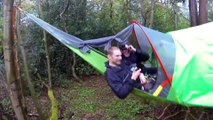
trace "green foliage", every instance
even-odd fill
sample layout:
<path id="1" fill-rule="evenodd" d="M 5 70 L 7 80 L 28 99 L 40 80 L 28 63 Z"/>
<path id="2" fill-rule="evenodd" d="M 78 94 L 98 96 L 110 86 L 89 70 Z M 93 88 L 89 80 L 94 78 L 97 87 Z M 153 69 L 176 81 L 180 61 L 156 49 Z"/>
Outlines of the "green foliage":
<path id="1" fill-rule="evenodd" d="M 213 12 L 211 12 L 210 14 L 209 12 L 209 17 L 210 21 L 213 21 Z"/>
<path id="2" fill-rule="evenodd" d="M 67 116 L 68 117 L 70 112 L 73 111 L 75 112 L 76 116 L 79 116 L 83 114 L 81 113 L 91 113 L 95 112 L 97 106 L 96 101 L 94 101 L 96 94 L 94 89 L 86 88 L 85 88 L 80 85 L 76 85 L 72 86 L 73 89 L 67 93 L 70 93 L 66 95 L 62 95 L 62 96 L 61 100 L 63 104 L 64 103 L 69 104 L 70 108 L 69 106 L 65 111 L 65 116 Z"/>
<path id="3" fill-rule="evenodd" d="M 85 113 L 91 112 L 89 113 L 95 112 L 96 108 L 96 104 L 93 102 L 89 103 L 80 103 L 76 105 L 78 106 L 75 106 L 75 109 L 77 109 L 81 110 Z"/>
<path id="4" fill-rule="evenodd" d="M 144 120 L 155 120 L 155 119 L 150 117 L 146 117 L 146 119 Z"/>
<path id="5" fill-rule="evenodd" d="M 178 29 L 182 29 L 187 28 L 191 25 L 190 24 L 189 20 L 184 17 L 184 16 L 180 14 L 179 18 Z"/>
<path id="6" fill-rule="evenodd" d="M 95 91 L 90 89 L 86 89 L 82 88 L 79 93 L 80 97 L 84 98 L 89 97 L 95 97 Z"/>
<path id="7" fill-rule="evenodd" d="M 86 76 L 91 75 L 97 75 L 98 73 L 97 72 L 92 66 L 88 65 L 89 64 L 84 61 L 81 60 L 83 59 L 78 58 L 77 60 L 81 61 L 79 62 L 78 63 L 76 69 L 76 73 L 77 71 L 78 75 L 82 76 L 83 74 L 83 76 L 88 75 Z"/>
<path id="8" fill-rule="evenodd" d="M 156 104 L 149 101 L 146 103 L 150 103 L 149 104 L 145 104 L 139 99 L 135 99 L 135 97 L 130 95 L 130 96 L 123 100 L 119 99 L 112 94 L 111 95 L 111 91 L 108 86 L 102 87 L 92 87 L 88 84 L 88 80 L 84 85 L 80 85 L 76 83 L 71 83 L 69 88 L 61 90 L 60 104 L 61 102 L 61 108 L 67 106 L 63 113 L 64 117 L 65 118 L 69 118 L 70 114 L 73 114 L 73 119 L 82 119 L 83 116 L 88 115 L 92 115 L 94 118 L 97 114 L 98 115 L 102 116 L 102 119 L 111 120 L 111 119 L 122 120 L 129 120 L 129 119 L 133 120 L 137 119 L 138 114 L 139 116 L 144 115 L 144 119 L 152 120 L 152 116 L 150 116 L 146 113 L 148 113 L 153 110 L 153 109 L 156 105 Z M 92 86 L 96 84 L 97 85 L 99 84 L 97 83 L 92 84 Z M 99 119 L 101 118 L 96 118 Z"/>
<path id="9" fill-rule="evenodd" d="M 111 105 L 108 107 L 111 108 L 106 110 L 107 112 L 107 117 L 108 119 L 112 119 L 114 118 L 120 120 L 124 120 L 133 119 L 135 115 L 141 112 L 145 112 L 150 110 L 146 108 L 148 107 L 146 106 L 144 106 L 139 102 L 135 100 L 127 99 L 125 100 L 118 100 L 112 101 Z M 123 109 L 124 107 L 125 105 L 125 109 Z"/>
<path id="10" fill-rule="evenodd" d="M 3 106 L 4 110 L 4 111 L 11 112 L 11 102 L 9 98 L 10 97 L 4 97 L 3 100 L 0 101 L 0 104 Z"/>
<path id="11" fill-rule="evenodd" d="M 173 29 L 173 24 L 172 24 L 173 22 L 171 18 L 171 13 L 169 8 L 164 6 L 158 5 L 160 6 L 156 6 L 155 8 L 154 17 L 154 29 L 156 29 L 162 32 L 172 31 L 174 28 Z"/>
<path id="12" fill-rule="evenodd" d="M 67 75 L 62 74 L 58 76 L 56 81 L 55 79 L 52 84 L 54 85 L 52 86 L 63 88 L 68 88 L 69 86 L 70 83 L 71 85 L 71 80 L 67 79 L 66 76 Z"/>
<path id="13" fill-rule="evenodd" d="M 213 21 L 213 0 L 208 0 L 208 19 L 209 21 Z"/>
<path id="14" fill-rule="evenodd" d="M 159 4 L 158 6 L 157 4 L 155 5 L 154 16 L 153 29 L 155 29 L 165 33 L 166 32 L 173 31 L 177 28 L 175 28 L 175 23 L 174 10 L 172 10 L 172 8 L 168 6 Z M 181 14 L 177 13 L 178 19 L 178 24 L 177 29 L 181 29 L 189 27 L 189 20 L 188 20 Z"/>

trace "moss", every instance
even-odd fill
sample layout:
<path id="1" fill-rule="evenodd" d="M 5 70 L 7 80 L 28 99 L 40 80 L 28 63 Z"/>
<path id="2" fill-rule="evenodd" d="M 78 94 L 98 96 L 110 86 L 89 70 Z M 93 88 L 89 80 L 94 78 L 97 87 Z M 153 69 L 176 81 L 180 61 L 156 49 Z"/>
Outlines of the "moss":
<path id="1" fill-rule="evenodd" d="M 8 120 L 6 116 L 3 115 L 1 119 L 4 120 Z"/>
<path id="2" fill-rule="evenodd" d="M 57 100 L 55 99 L 52 89 L 48 89 L 48 95 L 51 102 L 51 113 L 50 120 L 58 120 L 58 110 L 59 104 Z"/>

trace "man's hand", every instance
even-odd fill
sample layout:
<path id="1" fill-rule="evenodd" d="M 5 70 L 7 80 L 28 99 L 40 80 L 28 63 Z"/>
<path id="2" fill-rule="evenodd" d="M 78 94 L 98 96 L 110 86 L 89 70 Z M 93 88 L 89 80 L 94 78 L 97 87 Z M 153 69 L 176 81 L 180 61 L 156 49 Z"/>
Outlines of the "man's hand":
<path id="1" fill-rule="evenodd" d="M 135 80 L 139 77 L 141 70 L 142 69 L 139 69 L 135 71 L 132 73 L 131 79 Z"/>

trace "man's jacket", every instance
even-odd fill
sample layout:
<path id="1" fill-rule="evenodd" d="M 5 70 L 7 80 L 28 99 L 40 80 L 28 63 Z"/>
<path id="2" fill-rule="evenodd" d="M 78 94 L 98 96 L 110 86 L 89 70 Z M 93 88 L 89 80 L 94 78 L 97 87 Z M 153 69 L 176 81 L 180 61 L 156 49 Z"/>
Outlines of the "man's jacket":
<path id="1" fill-rule="evenodd" d="M 135 87 L 140 89 L 141 87 L 140 81 L 137 80 L 137 81 L 131 79 L 132 73 L 130 70 L 131 68 L 128 66 L 122 61 L 121 65 L 116 67 L 109 66 L 109 62 L 106 62 L 105 65 L 107 69 L 106 69 L 105 73 L 105 77 L 107 81 L 109 86 L 110 86 L 112 90 L 119 98 L 123 99 L 127 97 L 128 95 L 132 90 Z"/>

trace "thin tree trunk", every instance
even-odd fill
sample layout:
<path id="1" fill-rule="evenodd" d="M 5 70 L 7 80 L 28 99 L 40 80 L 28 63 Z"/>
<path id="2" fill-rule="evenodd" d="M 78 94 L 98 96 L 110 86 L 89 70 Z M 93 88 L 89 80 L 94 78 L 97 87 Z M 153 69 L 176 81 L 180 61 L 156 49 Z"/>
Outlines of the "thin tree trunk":
<path id="1" fill-rule="evenodd" d="M 152 28 L 154 15 L 154 8 L 155 0 L 151 0 L 150 9 L 151 9 L 150 14 L 150 18 L 149 21 L 150 19 L 149 24 L 149 28 Z"/>
<path id="2" fill-rule="evenodd" d="M 14 20 L 16 21 L 14 22 L 16 27 L 14 28 L 15 38 L 14 38 L 16 42 L 16 46 L 15 48 L 16 50 L 15 55 L 16 53 L 16 58 L 15 58 L 17 65 L 17 76 L 18 84 L 20 91 L 19 89 L 20 99 L 21 103 L 23 107 L 23 111 L 25 116 L 25 118 L 27 118 L 26 114 L 27 112 L 27 108 L 25 100 L 23 88 L 24 88 L 23 86 L 24 82 L 21 78 L 20 72 L 21 68 L 20 70 L 19 58 L 22 56 L 18 56 L 19 46 L 19 39 L 17 33 L 17 27 L 19 26 L 20 22 L 20 14 L 18 10 L 17 9 L 17 13 L 16 16 Z M 15 0 L 15 5 L 20 5 L 21 3 L 21 1 L 19 0 Z"/>
<path id="3" fill-rule="evenodd" d="M 127 21 L 128 25 L 132 22 L 131 19 L 130 6 L 130 1 L 128 0 L 126 0 L 124 6 L 125 10 L 124 10 L 127 16 Z"/>
<path id="4" fill-rule="evenodd" d="M 43 37 L 45 49 L 47 62 L 48 71 L 48 75 L 49 87 L 52 88 L 52 82 L 51 77 L 52 79 L 51 74 L 51 68 L 50 63 L 49 52 L 47 42 L 47 35 L 44 29 L 43 32 Z M 44 17 L 41 4 L 41 0 L 39 0 L 39 12 L 42 19 L 44 19 Z"/>
<path id="5" fill-rule="evenodd" d="M 78 81 L 82 81 L 81 80 L 77 75 L 75 71 L 76 61 L 76 56 L 74 52 L 72 54 L 73 62 L 71 67 L 72 71 L 72 74 L 74 78 Z"/>
<path id="6" fill-rule="evenodd" d="M 140 0 L 141 10 L 140 14 L 141 12 L 142 21 L 142 25 L 145 25 L 145 14 L 144 16 L 145 10 L 145 0 Z"/>
<path id="7" fill-rule="evenodd" d="M 109 0 L 109 4 L 110 8 L 109 7 L 110 11 L 110 18 L 113 19 L 113 1 L 111 0 Z"/>
<path id="8" fill-rule="evenodd" d="M 76 61 L 76 56 L 74 52 L 72 52 L 73 64 L 72 62 L 71 68 L 73 77 L 78 81 L 80 81 L 80 79 L 77 75 L 75 71 Z M 80 18 L 78 14 L 75 14 L 76 18 L 77 25 L 78 27 L 80 23 L 79 22 L 79 18 Z M 74 3 L 75 5 L 75 11 L 80 11 L 78 9 L 79 8 L 76 8 L 79 4 L 76 0 Z M 78 28 L 77 30 L 79 30 Z M 67 30 L 67 32 L 68 32 L 68 31 Z M 77 9 L 77 10 L 76 10 L 76 9 Z"/>
<path id="9" fill-rule="evenodd" d="M 47 35 L 45 31 L 43 29 L 44 41 L 45 49 L 47 62 L 48 68 L 48 77 L 49 83 L 47 87 L 48 89 L 48 96 L 51 102 L 51 114 L 49 119 L 52 120 L 57 120 L 58 118 L 58 110 L 59 104 L 57 100 L 55 99 L 52 88 L 51 72 L 50 61 L 48 48 L 47 39 Z M 39 2 L 39 10 L 41 18 L 44 19 L 44 17 L 42 7 L 41 0 Z M 49 2 L 48 5 L 49 7 Z M 46 2 L 48 2 L 47 0 Z"/>
<path id="10" fill-rule="evenodd" d="M 198 17 L 197 8 L 197 4 L 196 0 L 189 0 L 189 5 L 190 19 L 191 26 L 194 26 L 198 25 Z"/>
<path id="11" fill-rule="evenodd" d="M 65 12 L 68 10 L 70 3 L 70 2 L 71 1 L 67 0 L 67 4 L 64 10 L 60 13 L 60 17 L 62 21 L 63 27 L 66 33 L 67 32 L 68 34 L 67 26 L 63 16 L 64 16 Z M 73 63 L 71 67 L 73 77 L 78 81 L 82 81 L 81 80 L 77 75 L 75 71 L 76 60 L 76 56 L 74 52 L 72 53 Z"/>
<path id="12" fill-rule="evenodd" d="M 179 7 L 177 6 L 177 2 L 179 1 L 173 1 L 172 4 L 173 8 L 174 22 L 174 29 L 177 30 L 178 28 L 178 17 Z"/>
<path id="13" fill-rule="evenodd" d="M 26 77 L 29 87 L 30 92 L 33 100 L 33 102 L 35 105 L 35 107 L 39 115 L 39 117 L 41 120 L 46 119 L 44 115 L 42 113 L 41 107 L 36 96 L 36 95 L 33 84 L 32 83 L 31 76 L 30 78 L 29 71 L 27 61 L 25 51 L 23 46 L 22 45 L 23 41 L 22 43 L 22 39 L 20 31 L 21 31 L 20 28 L 20 13 L 19 11 L 17 15 L 16 26 L 17 42 L 18 45 L 20 49 L 23 60 L 24 68 L 24 70 Z M 18 0 L 19 5 L 21 5 L 21 1 L 19 0 Z"/>
<path id="14" fill-rule="evenodd" d="M 203 24 L 208 22 L 208 0 L 199 0 L 199 24 Z"/>
<path id="15" fill-rule="evenodd" d="M 14 50 L 13 52 L 14 45 L 12 29 L 13 29 L 12 18 L 12 9 L 14 1 L 15 0 L 8 0 L 4 1 L 4 58 L 6 74 L 6 79 L 7 77 L 9 95 L 12 103 L 13 108 L 15 112 L 16 116 L 18 120 L 25 120 L 24 114 L 23 111 L 20 100 L 19 99 L 18 89 L 17 82 L 17 77 L 15 73 L 16 67 L 15 69 L 14 62 L 16 62 L 12 60 L 14 60 Z"/>
<path id="16" fill-rule="evenodd" d="M 174 20 L 175 25 L 174 26 L 176 31 L 178 29 L 178 13 L 177 13 L 177 10 L 174 11 L 174 15 L 175 15 L 175 20 Z M 175 8 L 176 9 L 176 8 Z"/>

